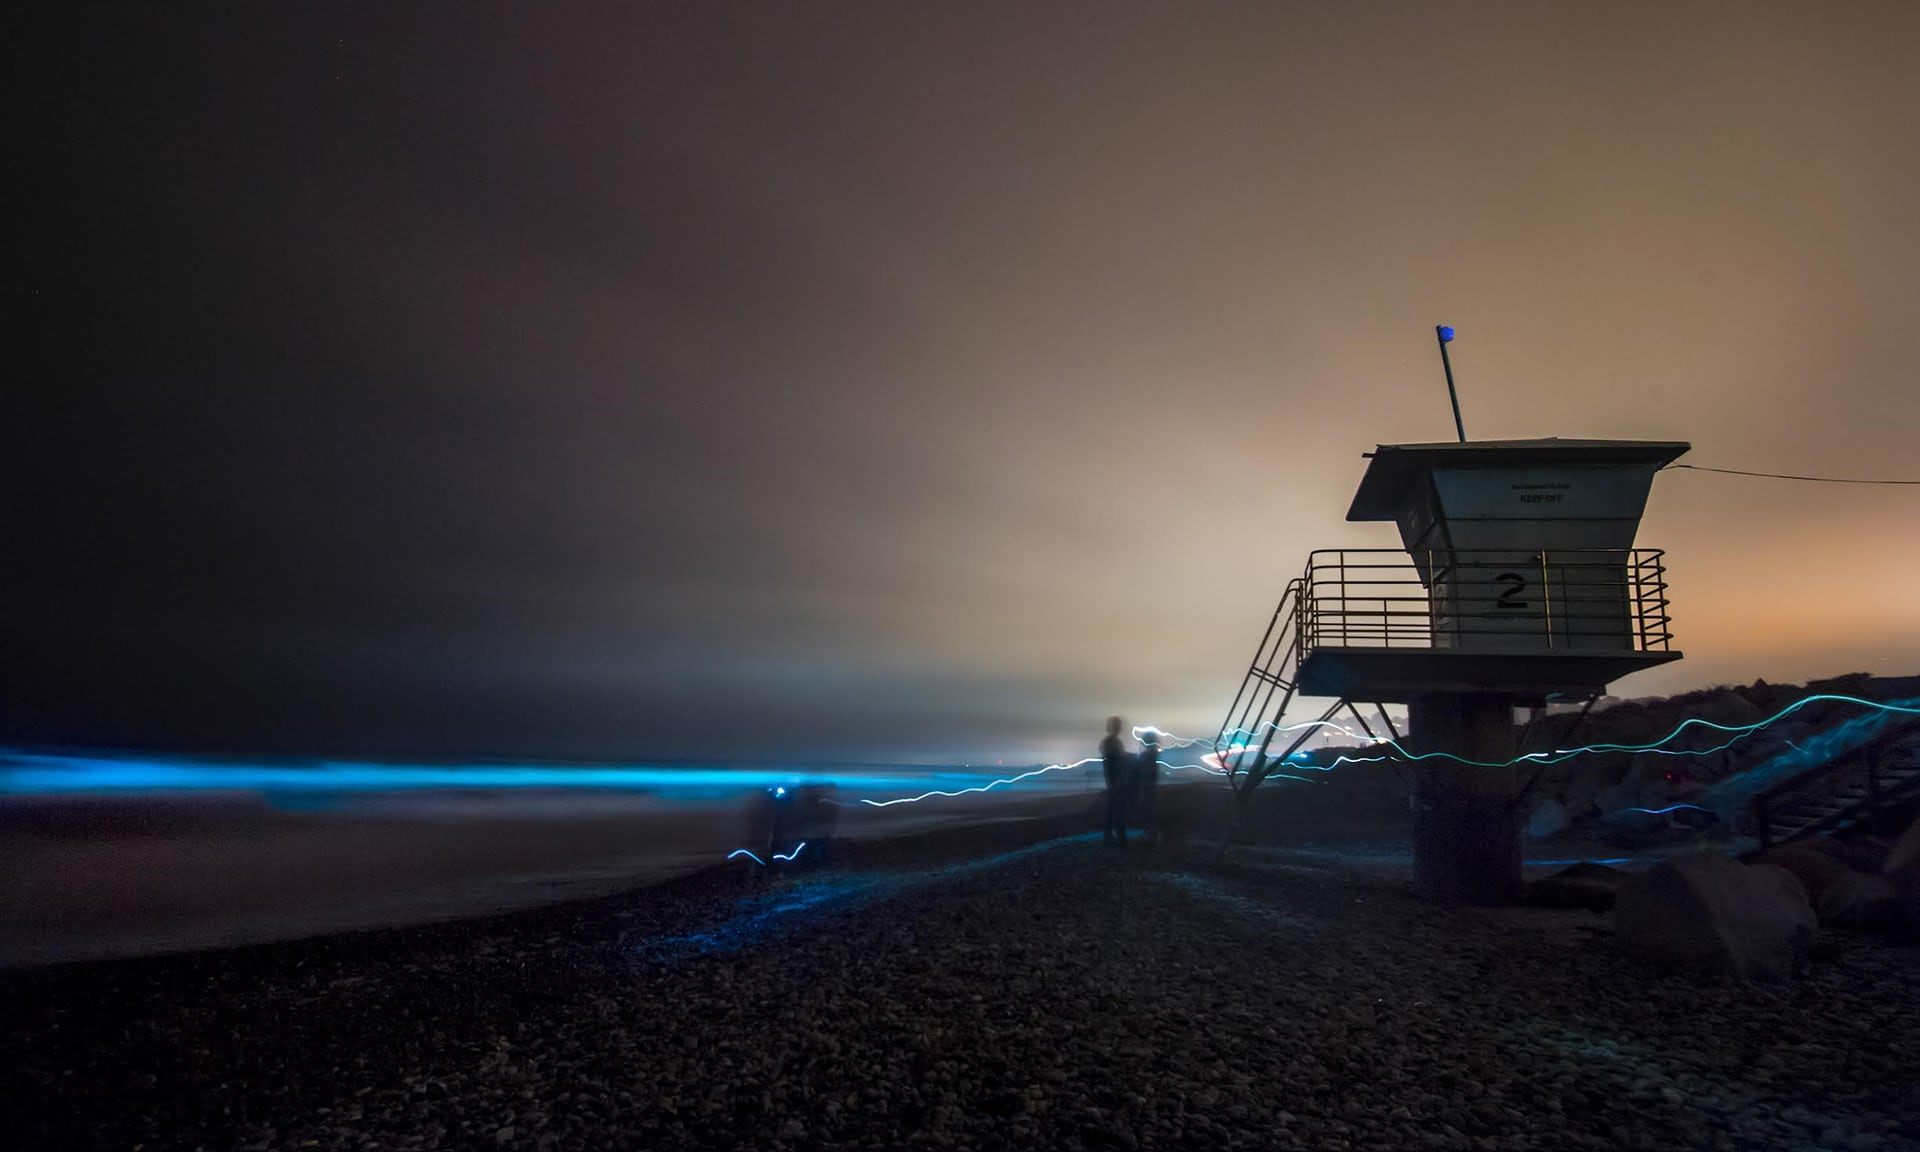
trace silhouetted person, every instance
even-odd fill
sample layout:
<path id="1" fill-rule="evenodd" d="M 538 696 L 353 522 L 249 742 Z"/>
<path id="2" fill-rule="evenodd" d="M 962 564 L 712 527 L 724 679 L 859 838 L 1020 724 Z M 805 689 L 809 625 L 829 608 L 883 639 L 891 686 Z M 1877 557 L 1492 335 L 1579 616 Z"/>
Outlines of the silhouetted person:
<path id="1" fill-rule="evenodd" d="M 1106 789 L 1105 825 L 1104 842 L 1117 843 L 1122 848 L 1126 847 L 1129 795 L 1133 788 L 1132 758 L 1119 735 L 1122 725 L 1122 717 L 1114 716 L 1107 720 L 1107 734 L 1100 745 Z"/>
<path id="2" fill-rule="evenodd" d="M 1134 813 L 1135 821 L 1151 845 L 1157 845 L 1159 836 L 1157 797 L 1160 769 L 1158 731 L 1149 728 L 1142 737 L 1142 746 L 1137 759 L 1134 782 L 1136 794 Z"/>
<path id="3" fill-rule="evenodd" d="M 797 788 L 795 804 L 796 817 L 791 832 L 792 843 L 782 847 L 783 852 L 800 852 L 794 863 L 808 867 L 827 866 L 831 861 L 834 849 L 839 809 L 836 786 L 831 783 L 808 783 Z"/>
<path id="4" fill-rule="evenodd" d="M 1156 846 L 1175 852 L 1185 852 L 1189 828 L 1193 821 L 1198 789 L 1190 784 L 1170 788 L 1165 795 L 1158 798 L 1155 819 Z"/>
<path id="5" fill-rule="evenodd" d="M 746 814 L 746 847 L 759 863 L 751 865 L 748 875 L 757 879 L 765 870 L 764 866 L 775 850 L 783 821 L 782 798 L 776 796 L 772 788 L 757 790 L 748 803 Z"/>

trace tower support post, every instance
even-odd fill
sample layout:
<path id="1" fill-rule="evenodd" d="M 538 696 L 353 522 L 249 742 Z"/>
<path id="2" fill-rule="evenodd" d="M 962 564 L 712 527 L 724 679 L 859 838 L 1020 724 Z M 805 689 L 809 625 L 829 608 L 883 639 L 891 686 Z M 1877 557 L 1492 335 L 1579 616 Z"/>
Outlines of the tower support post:
<path id="1" fill-rule="evenodd" d="M 1514 903 L 1522 892 L 1520 824 L 1515 808 L 1515 770 L 1514 697 L 1499 693 L 1434 693 L 1409 702 L 1409 747 L 1418 752 L 1448 752 L 1474 764 L 1443 757 L 1417 761 L 1414 773 L 1414 868 L 1416 889 L 1423 897 L 1444 903 L 1486 905 Z"/>

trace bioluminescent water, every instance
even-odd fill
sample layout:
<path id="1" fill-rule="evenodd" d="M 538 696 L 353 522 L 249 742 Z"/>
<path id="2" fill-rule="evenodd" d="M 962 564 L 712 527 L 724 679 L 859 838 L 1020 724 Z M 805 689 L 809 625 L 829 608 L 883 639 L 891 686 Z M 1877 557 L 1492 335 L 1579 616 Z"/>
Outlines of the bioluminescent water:
<path id="1" fill-rule="evenodd" d="M 831 785 L 845 798 L 835 801 L 881 808 L 975 795 L 1013 787 L 1071 789 L 1087 784 L 1097 757 L 1006 774 L 958 766 L 700 766 L 661 764 L 605 765 L 560 764 L 213 761 L 183 757 L 14 751 L 0 753 L 0 797 L 253 791 L 276 797 L 434 791 L 587 790 L 637 792 L 669 799 L 708 801 L 801 784 Z M 1818 701 L 1842 702 L 1862 708 L 1862 716 L 1820 735 L 1816 749 L 1798 747 L 1716 787 L 1718 791 L 1748 790 L 1879 734 L 1887 722 L 1920 715 L 1920 701 L 1884 702 L 1837 694 L 1814 694 L 1752 724 L 1727 725 L 1698 718 L 1685 719 L 1662 739 L 1642 744 L 1605 743 L 1518 755 L 1504 764 L 1551 764 L 1594 753 L 1653 753 L 1695 757 L 1720 751 Z M 1443 751 L 1411 752 L 1395 740 L 1378 738 L 1381 756 L 1341 756 L 1322 766 L 1290 758 L 1285 767 L 1324 772 L 1345 764 L 1393 758 L 1409 762 L 1436 760 L 1480 764 Z M 1195 763 L 1169 763 L 1165 771 L 1231 776 L 1216 752 Z M 1728 737 L 1705 748 L 1670 747 L 1696 727 Z M 1334 721 L 1265 725 L 1283 733 L 1316 728 L 1361 738 Z M 1200 741 L 1166 734 L 1164 748 L 1189 748 Z M 1227 754 L 1241 752 L 1254 733 L 1236 734 Z M 1270 772 L 1268 779 L 1307 780 L 1291 773 Z M 1646 812 L 1657 815 L 1686 805 Z"/>
<path id="2" fill-rule="evenodd" d="M 985 790 L 1000 774 L 962 766 L 693 766 L 666 764 L 601 765 L 484 763 L 436 764 L 359 761 L 219 761 L 182 757 L 101 753 L 75 754 L 14 751 L 0 753 L 0 796 L 168 794 L 247 791 L 279 796 L 447 791 L 494 791 L 569 790 L 645 793 L 668 799 L 711 800 L 737 796 L 751 791 L 808 784 L 827 784 L 854 798 L 891 797 L 925 791 L 930 783 L 953 795 Z"/>

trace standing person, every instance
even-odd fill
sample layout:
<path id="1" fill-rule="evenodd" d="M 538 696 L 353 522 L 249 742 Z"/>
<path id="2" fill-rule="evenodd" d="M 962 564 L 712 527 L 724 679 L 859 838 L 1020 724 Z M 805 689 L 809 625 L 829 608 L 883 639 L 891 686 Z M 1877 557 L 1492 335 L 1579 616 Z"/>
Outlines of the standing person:
<path id="1" fill-rule="evenodd" d="M 1112 715 L 1107 722 L 1107 734 L 1100 745 L 1106 789 L 1104 843 L 1117 843 L 1122 850 L 1126 847 L 1129 792 L 1133 789 L 1132 758 L 1121 739 L 1122 717 Z"/>
<path id="2" fill-rule="evenodd" d="M 1160 773 L 1159 746 L 1159 733 L 1150 727 L 1141 735 L 1142 743 L 1135 772 L 1136 803 L 1135 818 L 1150 846 L 1157 846 L 1159 837 L 1157 813 L 1157 791 Z"/>
<path id="3" fill-rule="evenodd" d="M 795 808 L 797 817 L 792 835 L 796 845 L 786 851 L 800 852 L 799 844 L 804 844 L 804 857 L 796 858 L 795 863 L 808 867 L 823 867 L 831 864 L 834 851 L 839 807 L 836 784 L 828 782 L 810 782 L 797 788 Z"/>

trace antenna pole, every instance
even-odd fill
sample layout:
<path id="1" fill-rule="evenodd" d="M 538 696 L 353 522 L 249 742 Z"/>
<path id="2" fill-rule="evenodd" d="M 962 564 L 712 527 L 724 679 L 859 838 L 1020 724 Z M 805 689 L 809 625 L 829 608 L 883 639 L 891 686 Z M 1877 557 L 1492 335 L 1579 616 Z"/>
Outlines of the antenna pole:
<path id="1" fill-rule="evenodd" d="M 1466 438 L 1457 393 L 1451 369 L 1447 346 L 1454 338 L 1454 331 L 1450 326 L 1440 325 L 1435 328 L 1444 369 L 1459 442 L 1466 443 Z"/>

